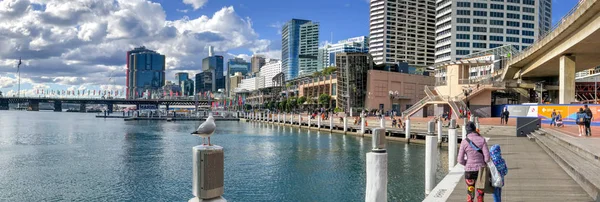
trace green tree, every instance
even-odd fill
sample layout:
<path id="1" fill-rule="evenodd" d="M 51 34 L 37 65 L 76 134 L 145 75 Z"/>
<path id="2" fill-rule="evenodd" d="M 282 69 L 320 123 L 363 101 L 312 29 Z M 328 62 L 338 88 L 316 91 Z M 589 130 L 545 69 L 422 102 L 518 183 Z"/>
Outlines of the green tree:
<path id="1" fill-rule="evenodd" d="M 287 103 L 287 100 L 284 100 L 280 102 L 279 107 L 280 110 L 284 111 Z"/>
<path id="2" fill-rule="evenodd" d="M 270 109 L 274 109 L 276 106 L 275 102 L 272 100 L 268 103 L 268 108 Z"/>
<path id="3" fill-rule="evenodd" d="M 322 72 L 322 75 L 330 75 L 335 72 L 337 71 L 337 67 L 333 66 L 325 68 Z"/>
<path id="4" fill-rule="evenodd" d="M 324 93 L 320 95 L 318 99 L 319 104 L 323 105 L 324 106 L 328 106 L 329 103 L 331 99 L 331 96 L 327 94 Z"/>
<path id="5" fill-rule="evenodd" d="M 321 76 L 322 74 L 322 72 L 314 72 L 313 75 L 315 77 Z"/>
<path id="6" fill-rule="evenodd" d="M 297 104 L 300 106 L 304 104 L 306 102 L 307 98 L 303 96 L 299 97 L 297 100 Z"/>
<path id="7" fill-rule="evenodd" d="M 295 97 L 289 97 L 287 100 L 287 106 L 288 110 L 294 110 L 296 108 L 297 104 L 297 98 Z"/>

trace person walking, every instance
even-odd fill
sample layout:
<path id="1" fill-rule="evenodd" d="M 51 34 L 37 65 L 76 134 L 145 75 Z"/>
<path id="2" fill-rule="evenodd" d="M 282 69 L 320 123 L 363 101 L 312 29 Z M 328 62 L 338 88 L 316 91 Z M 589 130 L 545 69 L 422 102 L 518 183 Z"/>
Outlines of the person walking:
<path id="1" fill-rule="evenodd" d="M 505 119 L 504 124 L 507 125 L 508 124 L 509 116 L 509 112 L 510 111 L 506 110 L 505 110 L 504 114 L 505 112 L 504 119 Z"/>
<path id="2" fill-rule="evenodd" d="M 591 122 L 593 119 L 593 114 L 591 110 L 586 103 L 584 106 L 584 112 L 586 113 L 587 117 L 585 121 L 585 130 L 586 136 L 591 136 Z"/>
<path id="3" fill-rule="evenodd" d="M 556 126 L 556 117 L 557 115 L 556 110 L 553 109 L 552 113 L 551 114 L 551 121 L 550 126 Z"/>
<path id="4" fill-rule="evenodd" d="M 478 174 L 479 169 L 483 167 L 487 166 L 487 163 L 490 159 L 489 152 L 487 144 L 485 140 L 480 134 L 476 132 L 476 125 L 472 122 L 468 122 L 466 126 L 467 134 L 465 141 L 461 141 L 461 143 L 457 159 L 459 164 L 464 165 L 465 175 L 465 182 L 467 186 L 467 202 L 471 202 L 475 200 L 479 202 L 483 202 L 484 196 L 484 190 L 480 189 L 475 189 L 475 186 Z"/>
<path id="5" fill-rule="evenodd" d="M 505 160 L 502 158 L 501 153 L 500 145 L 496 144 L 490 148 L 490 159 L 491 161 L 494 165 L 501 177 L 501 183 L 499 186 L 495 186 L 494 189 L 493 197 L 495 202 L 501 202 L 501 196 L 502 188 L 504 185 L 504 178 L 507 174 L 508 170 Z"/>
<path id="6" fill-rule="evenodd" d="M 504 123 L 505 117 L 504 119 L 506 109 L 504 108 L 500 115 L 501 121 L 501 125 L 502 125 L 506 124 Z"/>
<path id="7" fill-rule="evenodd" d="M 581 136 L 586 132 L 587 132 L 585 128 L 586 119 L 588 118 L 587 114 L 584 112 L 583 108 L 580 108 L 579 111 L 576 116 L 576 124 L 578 125 L 579 129 L 579 136 Z"/>

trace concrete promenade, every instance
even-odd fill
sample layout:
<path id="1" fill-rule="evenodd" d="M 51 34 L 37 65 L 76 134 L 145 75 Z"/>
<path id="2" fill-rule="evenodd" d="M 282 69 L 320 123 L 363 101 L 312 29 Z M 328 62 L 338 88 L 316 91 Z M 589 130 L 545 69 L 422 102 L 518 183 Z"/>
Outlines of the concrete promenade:
<path id="1" fill-rule="evenodd" d="M 489 145 L 497 144 L 501 145 L 502 152 L 508 167 L 508 174 L 505 179 L 505 186 L 503 189 L 503 201 L 593 201 L 591 197 L 534 141 L 528 139 L 523 137 L 516 137 L 513 132 L 505 132 L 507 130 L 514 131 L 514 127 L 503 127 L 505 130 L 491 130 L 483 136 L 490 138 Z M 466 201 L 466 187 L 463 176 L 458 183 L 447 201 Z M 492 194 L 486 194 L 485 201 L 493 201 Z M 595 147 L 600 148 L 600 144 Z"/>

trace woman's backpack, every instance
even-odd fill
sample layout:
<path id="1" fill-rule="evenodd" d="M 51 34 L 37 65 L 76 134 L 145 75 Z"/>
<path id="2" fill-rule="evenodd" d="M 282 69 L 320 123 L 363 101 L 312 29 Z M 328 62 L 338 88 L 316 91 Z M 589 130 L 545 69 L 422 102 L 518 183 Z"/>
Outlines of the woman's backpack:
<path id="1" fill-rule="evenodd" d="M 585 123 L 585 119 L 586 115 L 585 113 L 577 113 L 577 118 L 576 122 L 577 124 L 581 124 Z"/>

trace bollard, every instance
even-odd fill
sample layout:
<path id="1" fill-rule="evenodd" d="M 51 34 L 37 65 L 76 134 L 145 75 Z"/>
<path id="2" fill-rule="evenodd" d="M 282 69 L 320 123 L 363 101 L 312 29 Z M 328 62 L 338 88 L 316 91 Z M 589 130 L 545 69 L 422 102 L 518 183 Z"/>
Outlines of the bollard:
<path id="1" fill-rule="evenodd" d="M 361 129 L 360 133 L 364 135 L 365 133 L 365 122 L 366 122 L 365 118 L 361 113 L 361 121 L 360 125 L 361 123 L 360 129 Z"/>
<path id="2" fill-rule="evenodd" d="M 448 131 L 448 170 L 450 170 L 454 167 L 456 163 L 457 153 L 457 140 L 456 127 L 456 123 L 455 119 L 451 119 Z"/>
<path id="3" fill-rule="evenodd" d="M 437 158 L 438 148 L 436 147 L 437 141 L 438 143 L 437 137 L 434 132 L 435 124 L 432 120 L 428 124 L 428 133 L 426 137 L 425 166 L 425 194 L 428 195 L 433 189 L 435 185 L 435 180 L 437 164 Z"/>
<path id="4" fill-rule="evenodd" d="M 478 119 L 479 121 L 478 117 L 474 117 L 474 118 L 476 129 L 480 129 L 479 125 L 480 126 Z"/>
<path id="5" fill-rule="evenodd" d="M 437 131 L 438 145 L 441 146 L 442 142 L 442 120 L 440 120 L 442 119 L 438 120 L 437 125 Z"/>
<path id="6" fill-rule="evenodd" d="M 321 117 L 319 113 L 317 119 L 317 125 L 319 131 L 321 128 Z"/>
<path id="7" fill-rule="evenodd" d="M 381 128 L 385 128 L 385 117 L 384 117 L 380 119 L 380 126 Z"/>
<path id="8" fill-rule="evenodd" d="M 293 113 L 290 113 L 290 125 L 293 125 Z"/>
<path id="9" fill-rule="evenodd" d="M 475 118 L 474 114 L 473 116 L 472 114 L 469 118 L 469 121 L 473 122 Z"/>
<path id="10" fill-rule="evenodd" d="M 277 123 L 281 123 L 280 118 L 280 113 L 278 113 L 277 116 Z"/>
<path id="11" fill-rule="evenodd" d="M 408 117 L 405 122 L 405 140 L 407 140 L 407 142 L 408 142 L 410 138 L 411 130 L 410 120 Z"/>
<path id="12" fill-rule="evenodd" d="M 373 147 L 372 151 L 366 154 L 366 183 L 365 202 L 387 202 L 387 193 L 388 171 L 388 156 L 386 150 L 385 128 L 378 128 L 374 129 L 372 143 Z"/>
<path id="13" fill-rule="evenodd" d="M 298 119 L 298 125 L 301 126 L 302 125 L 301 120 L 301 115 L 299 112 Z"/>
<path id="14" fill-rule="evenodd" d="M 463 118 L 462 132 L 462 136 L 461 140 L 465 140 L 467 135 L 466 127 L 467 123 L 468 123 L 466 118 Z"/>
<path id="15" fill-rule="evenodd" d="M 204 145 L 199 145 L 194 147 L 193 148 L 193 167 L 192 192 L 195 197 L 189 200 L 189 202 L 203 202 L 207 201 L 214 202 L 227 202 L 222 196 L 224 192 L 224 152 L 223 147 L 215 145 L 210 146 Z M 212 168 L 210 169 L 204 169 L 206 168 Z"/>
<path id="16" fill-rule="evenodd" d="M 343 131 L 344 133 L 348 131 L 348 126 L 347 117 L 343 117 Z"/>
<path id="17" fill-rule="evenodd" d="M 286 118 L 286 113 L 284 113 L 283 116 L 283 123 L 285 126 Z"/>
<path id="18" fill-rule="evenodd" d="M 334 127 L 333 122 L 333 115 L 332 113 L 329 117 L 329 123 L 331 132 L 333 129 L 333 125 Z"/>
<path id="19" fill-rule="evenodd" d="M 308 126 L 310 129 L 311 125 L 311 118 L 310 120 L 311 116 L 309 115 L 308 114 L 307 119 Z"/>

